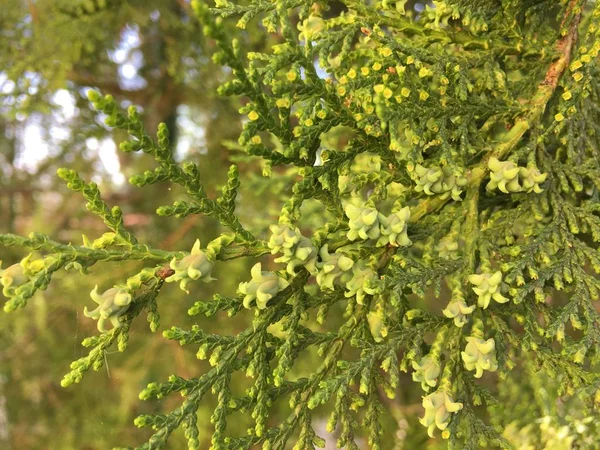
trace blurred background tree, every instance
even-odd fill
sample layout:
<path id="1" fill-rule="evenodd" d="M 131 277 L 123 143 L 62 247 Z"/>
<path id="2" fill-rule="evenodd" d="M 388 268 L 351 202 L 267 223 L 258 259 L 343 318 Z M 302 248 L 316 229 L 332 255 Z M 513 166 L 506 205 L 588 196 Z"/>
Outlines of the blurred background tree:
<path id="1" fill-rule="evenodd" d="M 219 234 L 218 222 L 193 215 L 179 222 L 161 219 L 153 213 L 158 205 L 171 203 L 182 193 L 168 183 L 152 185 L 153 193 L 142 195 L 125 181 L 131 173 L 153 162 L 141 155 L 116 152 L 121 135 L 109 132 L 91 111 L 84 93 L 91 87 L 112 95 L 124 106 L 138 104 L 147 130 L 155 130 L 160 122 L 168 124 L 174 155 L 198 162 L 208 189 L 215 190 L 225 181 L 230 153 L 220 142 L 237 139 L 241 126 L 237 105 L 216 95 L 216 88 L 228 74 L 211 60 L 211 51 L 190 11 L 189 2 L 183 0 L 103 1 L 8 0 L 0 10 L 0 197 L 0 232 L 27 234 L 34 230 L 51 235 L 64 242 L 81 241 L 81 231 L 103 233 L 105 225 L 84 210 L 82 198 L 66 189 L 55 176 L 56 168 L 66 165 L 99 184 L 108 203 L 123 206 L 126 225 L 154 247 L 189 249 L 197 237 L 205 242 Z M 131 421 L 146 408 L 136 397 L 149 380 L 166 378 L 175 367 L 178 374 L 192 376 L 196 358 L 175 344 L 151 335 L 146 327 L 138 326 L 129 358 L 115 353 L 106 370 L 94 375 L 82 386 L 64 389 L 58 385 L 70 362 L 82 354 L 81 338 L 92 333 L 96 323 L 80 314 L 94 283 L 106 288 L 111 275 L 98 269 L 92 279 L 82 283 L 76 274 L 63 274 L 61 282 L 37 297 L 31 312 L 10 318 L 0 315 L 0 449 L 97 449 L 142 440 L 141 436 L 122 436 L 123 431 L 136 434 Z M 181 313 L 197 299 L 212 295 L 211 287 L 197 286 L 188 298 L 175 287 L 169 286 L 169 303 L 161 306 L 163 320 L 183 325 L 187 319 Z M 232 294 L 250 264 L 242 261 L 228 265 L 229 278 L 219 284 Z M 8 249 L 0 247 L 0 260 L 9 265 L 19 259 Z M 265 36 L 247 36 L 248 45 L 260 47 Z M 261 215 L 268 221 L 267 202 L 262 197 Z M 174 439 L 173 449 L 184 445 Z M 253 202 L 245 202 L 249 211 Z"/>

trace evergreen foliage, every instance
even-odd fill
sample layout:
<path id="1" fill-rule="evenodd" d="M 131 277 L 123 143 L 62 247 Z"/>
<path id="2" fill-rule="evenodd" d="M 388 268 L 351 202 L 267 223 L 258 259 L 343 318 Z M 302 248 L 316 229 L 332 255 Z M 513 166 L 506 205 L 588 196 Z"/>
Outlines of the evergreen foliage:
<path id="1" fill-rule="evenodd" d="M 179 392 L 183 400 L 173 411 L 138 416 L 136 426 L 152 428 L 152 436 L 139 449 L 164 449 L 172 433 L 181 428 L 191 449 L 200 449 L 198 410 L 211 394 L 218 399 L 212 417 L 212 449 L 272 449 L 325 447 L 325 437 L 314 431 L 317 418 L 328 413 L 327 432 L 336 434 L 339 448 L 394 449 L 391 400 L 401 391 L 419 390 L 425 415 L 419 420 L 430 435 L 447 439 L 449 448 L 508 448 L 519 440 L 505 430 L 524 428 L 535 407 L 511 408 L 520 386 L 534 398 L 546 378 L 539 374 L 521 382 L 522 373 L 549 374 L 559 395 L 567 402 L 580 398 L 585 424 L 597 419 L 600 317 L 594 303 L 600 288 L 599 105 L 600 4 L 587 0 L 541 1 L 435 1 L 419 13 L 412 2 L 343 0 L 341 9 L 320 1 L 284 0 L 241 3 L 218 0 L 214 9 L 197 0 L 191 5 L 203 32 L 216 43 L 215 61 L 231 68 L 231 77 L 218 92 L 247 98 L 239 113 L 248 116 L 237 145 L 265 162 L 263 172 L 274 180 L 283 175 L 296 181 L 268 235 L 242 223 L 236 209 L 241 173 L 232 165 L 220 194 L 210 196 L 196 164 L 174 160 L 167 125 L 160 124 L 153 139 L 133 105 L 124 111 L 112 96 L 89 91 L 89 100 L 108 125 L 129 135 L 120 150 L 147 153 L 156 166 L 129 179 L 138 188 L 166 181 L 181 186 L 187 198 L 158 208 L 158 215 L 180 218 L 196 214 L 213 216 L 226 231 L 203 247 L 198 241 L 191 251 L 155 249 L 141 242 L 124 225 L 120 208 L 107 206 L 94 182 L 85 182 L 74 170 L 60 169 L 58 175 L 87 200 L 87 209 L 101 218 L 110 231 L 94 240 L 64 244 L 36 232 L 29 237 L 0 234 L 0 244 L 33 252 L 1 273 L 6 312 L 21 308 L 61 270 L 85 272 L 108 261 L 143 261 L 146 267 L 134 275 L 116 274 L 112 286 L 91 292 L 99 308 L 85 314 L 98 322 L 100 334 L 83 340 L 90 354 L 74 362 L 61 384 L 79 383 L 89 369 L 100 370 L 110 348 L 126 351 L 131 323 L 145 312 L 152 331 L 158 330 L 164 282 L 177 281 L 183 290 L 196 281 L 216 283 L 228 275 L 214 263 L 240 258 L 261 257 L 234 296 L 200 300 L 187 312 L 221 319 L 238 315 L 252 321 L 236 335 L 206 333 L 200 326 L 166 328 L 163 337 L 198 349 L 197 358 L 208 359 L 212 368 L 190 379 L 177 375 L 148 385 L 139 398 L 151 401 Z M 260 25 L 278 38 L 267 52 L 248 51 L 230 29 L 230 17 L 241 30 Z M 239 413 L 251 416 L 254 424 L 245 435 L 233 435 L 229 425 Z M 320 364 L 299 375 L 304 354 L 318 353 Z M 290 403 L 286 418 L 271 421 L 270 410 L 284 402 Z M 414 383 L 407 387 L 402 373 L 411 370 Z M 565 425 L 572 441 L 587 442 Z M 267 254 L 278 255 L 274 265 L 268 263 Z M 545 432 L 559 425 L 545 423 Z"/>

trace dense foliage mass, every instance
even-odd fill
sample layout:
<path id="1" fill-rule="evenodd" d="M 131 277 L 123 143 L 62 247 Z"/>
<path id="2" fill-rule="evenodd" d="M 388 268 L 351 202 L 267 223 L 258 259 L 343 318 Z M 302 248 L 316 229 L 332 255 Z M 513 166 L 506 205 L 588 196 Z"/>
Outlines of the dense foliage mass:
<path id="1" fill-rule="evenodd" d="M 263 174 L 276 186 L 281 178 L 295 181 L 267 234 L 235 212 L 246 200 L 238 197 L 241 174 L 233 164 L 219 195 L 210 195 L 196 163 L 175 161 L 167 124 L 160 123 L 154 140 L 134 105 L 125 110 L 112 97 L 90 89 L 87 96 L 107 125 L 129 134 L 120 150 L 149 154 L 157 165 L 129 179 L 138 188 L 165 182 L 181 186 L 187 196 L 157 210 L 158 215 L 179 218 L 202 214 L 213 217 L 227 230 L 209 242 L 196 241 L 192 249 L 163 250 L 141 243 L 124 224 L 121 208 L 103 202 L 98 187 L 68 168 L 57 171 L 70 189 L 82 193 L 89 211 L 101 217 L 110 231 L 92 240 L 84 236 L 82 243 L 61 243 L 44 234 L 0 235 L 2 245 L 29 249 L 33 252 L 1 273 L 6 312 L 21 308 L 61 270 L 86 273 L 105 261 L 143 261 L 141 272 L 116 274 L 110 286 L 94 288 L 85 315 L 97 323 L 100 334 L 83 340 L 90 353 L 74 362 L 61 384 L 79 383 L 88 369 L 100 370 L 110 349 L 127 350 L 132 323 L 144 312 L 153 331 L 157 330 L 165 283 L 176 282 L 186 293 L 199 282 L 216 284 L 227 277 L 227 260 L 261 257 L 233 296 L 217 295 L 196 302 L 187 312 L 228 322 L 235 316 L 251 319 L 237 334 L 211 333 L 199 325 L 166 328 L 164 338 L 197 348 L 197 358 L 208 360 L 212 368 L 187 378 L 174 373 L 169 379 L 150 383 L 140 396 L 143 401 L 179 393 L 184 398 L 174 410 L 138 416 L 135 425 L 154 429 L 149 441 L 137 448 L 163 449 L 173 432 L 181 427 L 190 448 L 202 448 L 198 412 L 212 394 L 217 400 L 211 416 L 213 449 L 305 449 L 325 446 L 333 434 L 339 448 L 400 449 L 407 422 L 416 415 L 409 402 L 422 397 L 421 423 L 431 437 L 445 438 L 451 448 L 511 447 L 557 448 L 597 444 L 598 353 L 600 316 L 597 311 L 600 227 L 599 102 L 600 4 L 590 1 L 436 1 L 427 6 L 411 2 L 342 0 L 341 4 L 298 0 L 256 1 L 242 4 L 219 0 L 214 9 L 199 1 L 192 2 L 195 19 L 217 48 L 212 59 L 230 68 L 230 78 L 219 87 L 219 94 L 241 96 L 246 100 L 239 112 L 247 117 L 237 144 L 227 144 L 262 159 Z M 264 52 L 243 48 L 244 37 L 250 27 L 261 27 L 276 37 Z M 236 418 L 250 416 L 253 424 L 244 435 L 234 428 Z M 326 430 L 316 431 L 323 416 L 328 417 Z M 239 31 L 232 31 L 230 18 L 236 18 Z"/>

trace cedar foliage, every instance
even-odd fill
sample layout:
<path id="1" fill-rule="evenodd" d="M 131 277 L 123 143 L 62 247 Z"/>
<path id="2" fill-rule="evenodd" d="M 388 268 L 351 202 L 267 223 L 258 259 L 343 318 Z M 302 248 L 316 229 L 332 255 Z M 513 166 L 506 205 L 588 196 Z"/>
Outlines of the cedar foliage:
<path id="1" fill-rule="evenodd" d="M 431 436 L 441 434 L 450 448 L 511 447 L 504 428 L 531 416 L 527 405 L 511 408 L 520 395 L 535 397 L 548 374 L 562 401 L 579 398 L 587 417 L 596 417 L 599 317 L 594 302 L 598 296 L 600 221 L 598 146 L 598 68 L 600 4 L 590 1 L 435 1 L 420 12 L 411 1 L 345 1 L 330 10 L 328 2 L 285 0 L 240 3 L 218 0 L 214 9 L 197 0 L 191 4 L 204 33 L 216 43 L 215 61 L 231 68 L 231 78 L 219 88 L 219 94 L 245 97 L 240 113 L 248 117 L 236 146 L 265 161 L 262 172 L 276 183 L 279 176 L 291 176 L 296 181 L 267 237 L 260 235 L 236 216 L 237 192 L 243 178 L 234 164 L 218 197 L 210 197 L 194 162 L 177 163 L 172 156 L 167 125 L 160 124 L 154 139 L 133 106 L 124 112 L 111 96 L 90 91 L 89 98 L 108 126 L 126 131 L 131 138 L 120 145 L 124 152 L 144 152 L 155 160 L 155 168 L 132 177 L 129 182 L 139 187 L 166 181 L 182 186 L 188 197 L 157 209 L 159 215 L 180 218 L 199 213 L 216 218 L 227 231 L 208 244 L 198 242 L 190 252 L 158 250 L 141 243 L 123 224 L 121 209 L 105 204 L 95 183 L 85 181 L 74 171 L 62 168 L 57 174 L 86 199 L 88 211 L 101 217 L 110 231 L 94 240 L 62 244 L 45 235 L 0 235 L 0 244 L 32 250 L 32 254 L 1 272 L 6 312 L 22 308 L 36 292 L 47 287 L 56 271 L 77 270 L 84 274 L 105 261 L 141 260 L 148 266 L 132 276 L 117 274 L 112 289 L 91 293 L 99 308 L 84 313 L 97 321 L 100 334 L 83 340 L 90 354 L 74 362 L 61 384 L 79 383 L 88 369 L 100 370 L 108 349 L 127 350 L 130 324 L 144 313 L 153 331 L 159 329 L 160 292 L 166 282 L 178 282 L 184 291 L 192 281 L 214 282 L 222 276 L 214 262 L 261 256 L 235 297 L 220 296 L 196 302 L 188 314 L 226 319 L 238 315 L 252 320 L 238 335 L 207 334 L 200 326 L 166 328 L 163 337 L 198 349 L 197 357 L 209 360 L 212 368 L 188 380 L 177 375 L 148 385 L 139 398 L 149 400 L 179 393 L 182 404 L 172 411 L 138 417 L 136 425 L 154 430 L 142 449 L 164 449 L 172 432 L 182 428 L 190 448 L 200 448 L 197 410 L 210 394 L 219 400 L 211 418 L 213 449 L 271 449 L 324 447 L 326 440 L 315 432 L 315 419 L 329 413 L 328 433 L 335 433 L 339 448 L 393 448 L 388 428 L 397 392 L 421 388 L 425 412 L 421 421 Z M 260 26 L 278 39 L 266 54 L 244 50 L 243 29 Z M 245 436 L 232 435 L 227 425 L 239 414 L 251 415 L 254 425 Z M 287 417 L 271 419 L 270 410 L 283 402 L 290 403 Z M 301 367 L 304 355 L 318 352 L 318 366 Z M 405 371 L 421 384 L 404 385 Z M 277 257 L 271 270 L 266 270 L 269 252 Z M 241 31 L 231 31 L 233 18 Z"/>

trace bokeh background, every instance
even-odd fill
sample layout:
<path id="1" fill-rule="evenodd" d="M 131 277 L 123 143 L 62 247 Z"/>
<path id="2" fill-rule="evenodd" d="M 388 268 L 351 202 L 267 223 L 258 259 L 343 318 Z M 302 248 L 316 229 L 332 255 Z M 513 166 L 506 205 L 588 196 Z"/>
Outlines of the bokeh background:
<path id="1" fill-rule="evenodd" d="M 4 0 L 0 9 L 0 232 L 26 235 L 35 229 L 63 242 L 81 242 L 83 232 L 92 239 L 107 231 L 101 220 L 85 211 L 83 198 L 67 190 L 55 174 L 60 166 L 77 170 L 84 179 L 97 182 L 108 204 L 123 207 L 125 223 L 141 241 L 156 248 L 189 250 L 198 237 L 204 244 L 222 231 L 215 220 L 194 215 L 180 221 L 156 216 L 156 208 L 182 198 L 182 191 L 169 183 L 156 184 L 141 190 L 126 183 L 129 177 L 155 165 L 147 155 L 119 153 L 118 144 L 126 136 L 108 129 L 90 108 L 85 92 L 92 87 L 115 97 L 122 106 L 139 105 L 146 128 L 152 133 L 160 122 L 168 124 L 174 154 L 178 160 L 188 159 L 198 163 L 209 195 L 215 196 L 232 161 L 237 161 L 245 173 L 238 212 L 258 231 L 276 216 L 278 199 L 259 182 L 263 167 L 222 143 L 237 140 L 240 129 L 239 101 L 217 97 L 216 86 L 228 76 L 226 70 L 212 63 L 210 50 L 186 0 L 93 1 Z M 163 339 L 159 333 L 170 324 L 187 327 L 199 320 L 187 317 L 186 310 L 197 300 L 211 298 L 213 285 L 193 285 L 190 296 L 169 284 L 161 295 L 161 331 L 152 335 L 142 317 L 135 325 L 128 352 L 108 355 L 105 369 L 87 375 L 81 384 L 64 389 L 58 384 L 72 361 L 86 354 L 80 344 L 83 338 L 97 333 L 95 322 L 82 316 L 83 306 L 91 306 L 89 293 L 96 283 L 103 290 L 140 270 L 137 264 L 95 265 L 90 276 L 62 272 L 45 292 L 39 293 L 25 309 L 12 314 L 0 314 L 0 449 L 104 449 L 119 445 L 140 445 L 148 435 L 148 430 L 136 430 L 132 420 L 142 412 L 168 411 L 169 402 L 176 406 L 178 398 L 144 404 L 137 396 L 149 381 L 166 379 L 172 372 L 187 378 L 199 373 L 205 363 L 196 359 L 194 350 Z M 226 276 L 219 279 L 218 290 L 231 295 L 254 261 L 229 262 Z M 26 256 L 17 249 L 0 248 L 4 268 Z M 261 48 L 266 35 L 245 35 L 249 47 Z M 213 405 L 208 401 L 203 412 L 207 439 Z M 234 334 L 245 326 L 231 321 L 217 326 Z M 173 449 L 187 448 L 180 436 L 172 437 Z M 205 323 L 205 328 L 216 330 L 215 323 Z"/>

